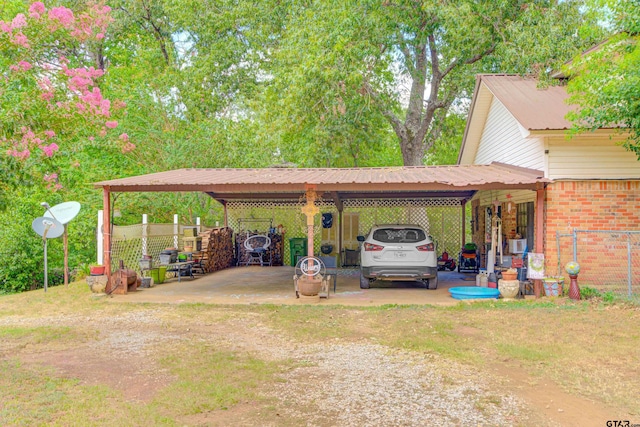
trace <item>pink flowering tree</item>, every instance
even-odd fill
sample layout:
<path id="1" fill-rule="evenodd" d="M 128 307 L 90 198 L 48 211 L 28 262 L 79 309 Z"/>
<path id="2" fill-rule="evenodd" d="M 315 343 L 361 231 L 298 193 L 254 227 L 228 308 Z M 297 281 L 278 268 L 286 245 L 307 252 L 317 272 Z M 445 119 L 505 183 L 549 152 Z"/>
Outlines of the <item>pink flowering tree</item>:
<path id="1" fill-rule="evenodd" d="M 69 165 L 77 166 L 78 162 L 73 155 L 87 145 L 97 145 L 101 147 L 118 147 L 123 153 L 136 149 L 126 133 L 119 131 L 118 117 L 124 113 L 124 103 L 105 98 L 100 83 L 105 72 L 102 52 L 108 26 L 112 22 L 111 9 L 102 2 L 86 2 L 82 10 L 74 10 L 61 6 L 45 6 L 44 2 L 37 1 L 30 4 L 27 9 L 6 20 L 0 20 L 0 125 L 0 164 L 4 164 L 1 168 L 17 170 L 41 182 L 48 189 L 56 191 L 62 188 L 60 177 L 62 169 Z"/>

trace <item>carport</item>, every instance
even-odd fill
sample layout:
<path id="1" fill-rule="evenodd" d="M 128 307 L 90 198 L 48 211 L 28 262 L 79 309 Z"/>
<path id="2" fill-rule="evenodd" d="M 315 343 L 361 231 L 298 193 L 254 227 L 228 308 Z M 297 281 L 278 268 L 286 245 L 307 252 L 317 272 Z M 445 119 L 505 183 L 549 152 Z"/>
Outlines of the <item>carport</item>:
<path id="1" fill-rule="evenodd" d="M 522 189 L 536 191 L 536 250 L 542 251 L 544 191 L 547 181 L 543 172 L 499 163 L 494 163 L 487 165 L 464 165 L 364 168 L 323 168 L 189 169 L 183 169 L 98 182 L 93 186 L 103 189 L 103 214 L 104 224 L 110 224 L 112 193 L 127 192 L 204 192 L 224 206 L 225 226 L 229 226 L 229 205 L 241 203 L 287 204 L 297 206 L 307 219 L 308 255 L 314 255 L 314 219 L 321 203 L 331 202 L 336 208 L 340 224 L 346 206 L 353 203 L 401 201 L 408 204 L 439 200 L 458 206 L 460 210 L 460 241 L 465 244 L 465 205 L 479 190 L 509 190 Z M 109 277 L 112 271 L 110 227 L 105 227 L 103 245 L 106 270 Z M 338 238 L 338 250 L 342 250 L 343 238 L 342 234 Z"/>

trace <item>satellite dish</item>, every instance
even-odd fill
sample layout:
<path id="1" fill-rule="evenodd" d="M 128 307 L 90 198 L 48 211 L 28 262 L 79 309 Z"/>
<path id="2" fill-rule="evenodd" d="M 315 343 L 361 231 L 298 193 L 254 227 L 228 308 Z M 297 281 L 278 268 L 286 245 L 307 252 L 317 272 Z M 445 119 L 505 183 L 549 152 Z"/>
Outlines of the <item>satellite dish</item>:
<path id="1" fill-rule="evenodd" d="M 57 220 L 53 218 L 49 217 L 37 217 L 32 223 L 32 227 L 35 232 L 41 236 L 46 239 L 51 238 L 56 238 L 61 236 L 64 232 L 64 225 Z"/>
<path id="2" fill-rule="evenodd" d="M 81 206 L 79 202 L 72 201 L 61 203 L 50 208 L 46 208 L 44 215 L 44 217 L 54 218 L 62 224 L 66 224 L 76 217 L 80 210 Z"/>

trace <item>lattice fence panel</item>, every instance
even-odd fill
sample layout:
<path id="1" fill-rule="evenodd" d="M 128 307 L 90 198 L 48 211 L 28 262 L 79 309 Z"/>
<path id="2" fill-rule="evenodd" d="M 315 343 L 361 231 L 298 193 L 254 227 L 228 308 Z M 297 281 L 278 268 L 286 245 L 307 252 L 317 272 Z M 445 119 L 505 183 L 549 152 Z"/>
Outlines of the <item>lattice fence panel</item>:
<path id="1" fill-rule="evenodd" d="M 459 199 L 439 198 L 440 199 L 384 200 L 350 200 L 345 202 L 345 212 L 352 212 L 359 213 L 359 221 L 360 227 L 359 234 L 364 235 L 374 224 L 416 224 L 424 227 L 427 232 L 438 244 L 438 254 L 445 250 L 450 254 L 457 254 L 462 246 L 462 209 Z"/>
<path id="2" fill-rule="evenodd" d="M 112 245 L 111 250 L 112 270 L 118 269 L 119 261 L 123 259 L 125 267 L 138 271 L 140 268 L 139 261 L 145 252 L 152 257 L 154 265 L 159 264 L 159 253 L 169 247 L 183 247 L 182 240 L 185 227 L 197 227 L 194 225 L 178 225 L 176 229 L 176 224 L 138 224 L 128 226 L 113 226 L 112 235 Z M 177 228 L 179 234 L 174 234 Z"/>
<path id="3" fill-rule="evenodd" d="M 417 224 L 423 226 L 438 244 L 438 252 L 447 251 L 451 254 L 457 254 L 462 245 L 462 209 L 459 199 L 438 199 L 402 200 L 349 200 L 344 202 L 344 213 L 358 215 L 358 234 L 365 235 L 374 224 L 393 223 L 402 223 Z M 245 224 L 242 219 L 272 218 L 273 228 L 281 225 L 286 229 L 284 251 L 285 264 L 290 258 L 289 238 L 306 238 L 306 218 L 301 212 L 302 203 L 293 203 L 289 201 L 252 201 L 250 202 L 229 202 L 227 206 L 229 226 L 236 232 L 243 232 L 242 228 L 248 228 L 252 231 L 264 233 L 269 226 L 269 222 L 255 223 L 266 229 L 253 229 L 250 221 Z M 316 203 L 321 212 L 315 216 L 314 229 L 316 235 L 314 241 L 314 252 L 319 253 L 322 242 L 320 237 L 322 220 L 322 213 L 334 213 L 334 226 L 341 226 L 337 223 L 338 211 L 333 201 L 321 201 Z"/>
<path id="4" fill-rule="evenodd" d="M 264 234 L 268 229 L 254 229 L 253 226 L 265 228 L 269 226 L 269 222 L 243 223 L 241 219 L 252 219 L 263 218 L 272 219 L 273 227 L 283 226 L 285 230 L 285 236 L 283 260 L 285 264 L 289 264 L 290 255 L 289 238 L 307 238 L 306 218 L 301 212 L 302 204 L 275 200 L 273 201 L 231 202 L 227 204 L 229 225 L 236 233 L 244 231 L 256 231 Z M 319 252 L 321 243 L 320 238 L 322 218 L 322 213 L 333 213 L 337 219 L 337 209 L 331 201 L 320 201 L 315 203 L 321 211 L 314 218 L 314 253 Z"/>

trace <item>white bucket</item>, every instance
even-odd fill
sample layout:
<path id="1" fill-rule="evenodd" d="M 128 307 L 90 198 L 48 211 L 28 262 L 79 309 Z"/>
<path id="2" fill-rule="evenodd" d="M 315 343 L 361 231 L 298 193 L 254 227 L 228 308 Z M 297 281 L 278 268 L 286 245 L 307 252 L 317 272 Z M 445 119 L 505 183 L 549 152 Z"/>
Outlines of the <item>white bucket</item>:
<path id="1" fill-rule="evenodd" d="M 486 275 L 480 275 L 480 286 L 483 287 L 488 287 L 488 276 Z"/>

